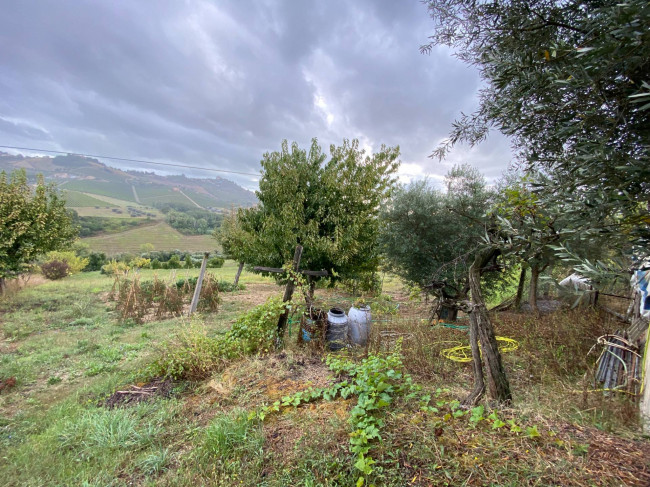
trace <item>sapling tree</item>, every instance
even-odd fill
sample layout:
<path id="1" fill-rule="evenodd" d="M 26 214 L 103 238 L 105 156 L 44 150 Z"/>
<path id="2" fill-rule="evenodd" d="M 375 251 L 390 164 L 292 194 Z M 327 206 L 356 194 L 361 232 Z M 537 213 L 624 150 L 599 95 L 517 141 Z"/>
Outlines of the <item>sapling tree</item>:
<path id="1" fill-rule="evenodd" d="M 65 207 L 65 201 L 53 185 L 46 185 L 40 176 L 34 189 L 29 186 L 25 170 L 18 170 L 8 176 L 4 171 L 0 173 L 0 294 L 4 292 L 7 278 L 12 278 L 24 272 L 33 261 L 40 255 L 47 252 L 62 249 L 77 237 L 77 228 L 73 226 L 71 214 Z"/>
<path id="2" fill-rule="evenodd" d="M 229 259 L 237 261 L 239 265 L 234 281 L 234 286 L 237 287 L 247 256 L 249 259 L 252 252 L 250 246 L 254 243 L 247 232 L 243 230 L 239 217 L 239 213 L 233 209 L 223 220 L 220 227 L 216 229 L 213 235 L 218 240 L 221 245 L 223 254 Z"/>

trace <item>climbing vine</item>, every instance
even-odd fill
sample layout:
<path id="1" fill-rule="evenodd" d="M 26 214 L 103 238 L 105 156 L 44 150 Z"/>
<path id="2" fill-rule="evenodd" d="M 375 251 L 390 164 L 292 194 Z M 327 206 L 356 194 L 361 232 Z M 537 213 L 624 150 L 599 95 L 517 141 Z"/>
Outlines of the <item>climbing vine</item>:
<path id="1" fill-rule="evenodd" d="M 404 372 L 403 368 L 400 340 L 392 353 L 384 356 L 372 354 L 358 362 L 344 356 L 329 355 L 326 360 L 328 366 L 340 380 L 328 387 L 318 388 L 312 387 L 281 399 L 250 413 L 249 419 L 256 418 L 263 421 L 267 416 L 288 407 L 296 407 L 303 403 L 319 400 L 329 401 L 339 398 L 357 397 L 357 401 L 350 413 L 349 422 L 352 428 L 350 435 L 350 451 L 354 456 L 354 466 L 360 475 L 356 483 L 357 487 L 363 486 L 374 469 L 375 462 L 370 453 L 373 443 L 381 441 L 381 430 L 384 425 L 383 412 L 399 398 L 408 401 L 416 400 L 421 412 L 432 416 L 436 428 L 443 428 L 464 417 L 474 429 L 481 424 L 489 425 L 492 431 L 505 431 L 517 435 L 521 434 L 532 440 L 541 436 L 536 425 L 523 428 L 514 419 L 502 420 L 495 409 L 488 414 L 483 405 L 468 409 L 462 407 L 460 401 L 443 398 L 450 391 L 438 388 L 435 392 L 422 395 L 420 386 L 414 383 L 410 375 Z M 555 436 L 553 432 L 549 432 L 549 436 Z"/>
<path id="2" fill-rule="evenodd" d="M 349 421 L 352 427 L 350 438 L 350 450 L 355 456 L 354 467 L 362 473 L 357 482 L 357 486 L 362 486 L 373 471 L 374 460 L 369 453 L 373 441 L 381 441 L 380 431 L 384 424 L 382 414 L 386 407 L 392 404 L 398 396 L 413 400 L 421 388 L 414 384 L 412 378 L 403 371 L 401 343 L 398 344 L 394 351 L 387 356 L 371 355 L 359 362 L 355 362 L 346 357 L 328 356 L 326 362 L 329 368 L 342 380 L 328 387 L 322 388 L 310 388 L 282 398 L 256 412 L 251 413 L 251 418 L 256 417 L 263 421 L 269 413 L 278 412 L 282 407 L 295 406 L 319 399 L 332 400 L 338 397 L 345 399 L 355 396 L 358 401 L 351 412 Z"/>

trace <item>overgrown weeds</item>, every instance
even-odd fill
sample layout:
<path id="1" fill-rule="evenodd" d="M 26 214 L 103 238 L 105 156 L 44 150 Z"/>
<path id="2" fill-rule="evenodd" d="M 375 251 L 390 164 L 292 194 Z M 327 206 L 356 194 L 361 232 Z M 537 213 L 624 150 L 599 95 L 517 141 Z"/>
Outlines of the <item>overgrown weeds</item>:
<path id="1" fill-rule="evenodd" d="M 156 320 L 181 316 L 185 307 L 193 295 L 197 279 L 185 279 L 171 283 L 167 283 L 155 276 L 153 280 L 140 282 L 140 277 L 136 274 L 131 278 L 118 275 L 115 279 L 109 298 L 116 301 L 116 309 L 121 320 L 131 319 L 138 323 L 142 323 L 149 314 Z M 218 281 L 213 275 L 207 274 L 203 281 L 197 309 L 200 311 L 217 312 L 220 302 Z"/>
<path id="2" fill-rule="evenodd" d="M 263 448 L 264 438 L 260 424 L 248 418 L 247 410 L 241 409 L 235 409 L 224 415 L 217 416 L 204 430 L 200 454 L 204 455 L 211 466 L 222 476 L 230 477 L 234 481 L 233 475 L 243 471 L 258 472 L 264 456 Z"/>
<path id="3" fill-rule="evenodd" d="M 153 374 L 193 380 L 204 378 L 214 371 L 219 369 L 226 361 L 248 355 L 268 352 L 274 345 L 277 335 L 277 319 L 291 303 L 283 303 L 279 298 L 271 298 L 263 304 L 256 307 L 239 317 L 224 335 L 210 337 L 199 321 L 193 321 L 188 328 L 179 334 L 175 342 L 165 344 L 162 348 L 160 357 L 152 365 Z"/>

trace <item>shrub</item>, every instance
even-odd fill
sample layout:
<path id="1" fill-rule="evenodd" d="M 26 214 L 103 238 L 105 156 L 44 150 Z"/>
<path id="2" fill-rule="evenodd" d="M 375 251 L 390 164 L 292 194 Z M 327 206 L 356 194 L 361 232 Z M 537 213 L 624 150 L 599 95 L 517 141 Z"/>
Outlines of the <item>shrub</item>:
<path id="1" fill-rule="evenodd" d="M 149 268 L 151 263 L 150 259 L 148 259 L 140 257 L 136 257 L 130 262 L 130 266 L 133 268 Z"/>
<path id="2" fill-rule="evenodd" d="M 66 262 L 59 260 L 51 260 L 41 265 L 41 271 L 45 277 L 52 280 L 56 280 L 61 279 L 69 275 L 69 266 Z"/>
<path id="3" fill-rule="evenodd" d="M 88 264 L 83 268 L 83 272 L 97 271 L 101 270 L 102 266 L 106 264 L 107 258 L 105 254 L 100 252 L 93 252 L 88 255 Z"/>
<path id="4" fill-rule="evenodd" d="M 170 285 L 155 277 L 153 281 L 139 281 L 137 274 L 133 280 L 117 276 L 110 297 L 116 301 L 116 308 L 121 320 L 132 320 L 137 323 L 142 323 L 147 314 L 152 313 L 158 319 L 172 316 L 176 317 L 181 316 L 188 297 L 192 297 L 196 284 L 197 278 L 182 279 Z M 202 311 L 217 312 L 220 301 L 217 282 L 213 275 L 207 274 L 204 280 L 199 299 L 198 310 Z"/>
<path id="5" fill-rule="evenodd" d="M 116 260 L 121 261 L 127 263 L 129 263 L 137 257 L 137 256 L 129 252 L 125 252 L 116 256 Z"/>
<path id="6" fill-rule="evenodd" d="M 232 292 L 245 289 L 245 285 L 239 283 L 235 286 L 233 282 L 229 281 L 221 280 L 218 283 L 218 285 L 219 291 L 224 292 Z"/>
<path id="7" fill-rule="evenodd" d="M 195 287 L 199 277 L 190 277 L 188 278 L 182 278 L 177 280 L 175 284 L 178 289 L 184 292 L 193 292 L 194 287 Z"/>
<path id="8" fill-rule="evenodd" d="M 264 303 L 254 308 L 237 319 L 230 330 L 223 335 L 213 338 L 206 335 L 205 329 L 201 326 L 192 326 L 178 335 L 176 344 L 167 344 L 162 347 L 162 354 L 158 360 L 153 363 L 151 372 L 155 375 L 163 375 L 175 378 L 183 378 L 191 380 L 205 378 L 221 366 L 225 360 L 252 354 L 266 352 L 272 348 L 277 334 L 277 322 L 280 315 L 291 303 L 284 303 L 278 298 L 271 298 Z"/>
<path id="9" fill-rule="evenodd" d="M 179 256 L 177 255 L 173 255 L 166 264 L 167 264 L 165 268 L 170 269 L 179 269 L 182 267 Z"/>
<path id="10" fill-rule="evenodd" d="M 175 378 L 184 378 L 189 380 L 202 379 L 210 375 L 221 364 L 219 348 L 220 340 L 216 338 L 208 337 L 205 329 L 202 325 L 193 320 L 189 327 L 182 330 L 178 334 L 173 343 L 164 343 L 160 350 L 161 354 L 157 360 L 150 365 L 150 375 L 155 376 L 162 375 Z"/>
<path id="11" fill-rule="evenodd" d="M 161 269 L 161 262 L 157 259 L 155 259 L 151 261 L 151 269 Z"/>
<path id="12" fill-rule="evenodd" d="M 130 269 L 129 265 L 124 262 L 119 262 L 116 260 L 111 260 L 110 262 L 101 267 L 101 273 L 110 276 L 118 274 L 123 274 L 127 273 Z"/>
<path id="13" fill-rule="evenodd" d="M 212 268 L 220 268 L 224 265 L 225 259 L 217 256 L 218 257 L 213 257 L 209 259 L 207 263 L 207 267 Z"/>
<path id="14" fill-rule="evenodd" d="M 45 263 L 55 261 L 65 262 L 68 266 L 68 274 L 75 274 L 80 272 L 89 264 L 89 259 L 77 256 L 74 251 L 51 251 L 46 254 Z"/>
<path id="15" fill-rule="evenodd" d="M 219 288 L 217 280 L 210 274 L 206 274 L 199 297 L 198 308 L 200 311 L 217 312 L 221 300 L 219 296 Z"/>
<path id="16" fill-rule="evenodd" d="M 133 280 L 125 279 L 121 279 L 118 277 L 115 282 L 114 290 L 117 286 L 116 309 L 121 320 L 133 319 L 137 323 L 141 323 L 149 308 L 149 298 L 146 292 L 143 292 L 137 277 Z"/>

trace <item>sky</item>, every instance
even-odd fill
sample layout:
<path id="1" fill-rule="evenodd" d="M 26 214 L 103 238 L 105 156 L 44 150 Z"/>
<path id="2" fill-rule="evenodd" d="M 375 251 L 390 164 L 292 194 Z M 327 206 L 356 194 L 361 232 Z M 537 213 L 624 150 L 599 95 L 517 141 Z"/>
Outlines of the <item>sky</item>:
<path id="1" fill-rule="evenodd" d="M 0 36 L 0 145 L 6 145 L 186 164 L 208 168 L 250 172 L 253 176 L 221 174 L 249 189 L 256 189 L 262 154 L 280 149 L 283 138 L 307 148 L 315 136 L 326 150 L 345 139 L 359 139 L 361 147 L 374 152 L 384 145 L 401 147 L 400 179 L 405 182 L 427 176 L 435 183 L 456 163 L 471 163 L 492 182 L 507 167 L 512 157 L 508 141 L 496 132 L 478 147 L 457 146 L 443 162 L 428 157 L 447 135 L 455 118 L 476 108 L 480 81 L 477 71 L 455 59 L 447 48 L 437 48 L 427 55 L 418 50 L 432 32 L 433 24 L 420 0 L 250 0 L 230 1 L 190 0 L 42 0 L 4 0 Z M 161 171 L 154 166 L 103 161 L 111 166 Z M 186 174 L 212 178 L 216 173 L 193 170 Z"/>

